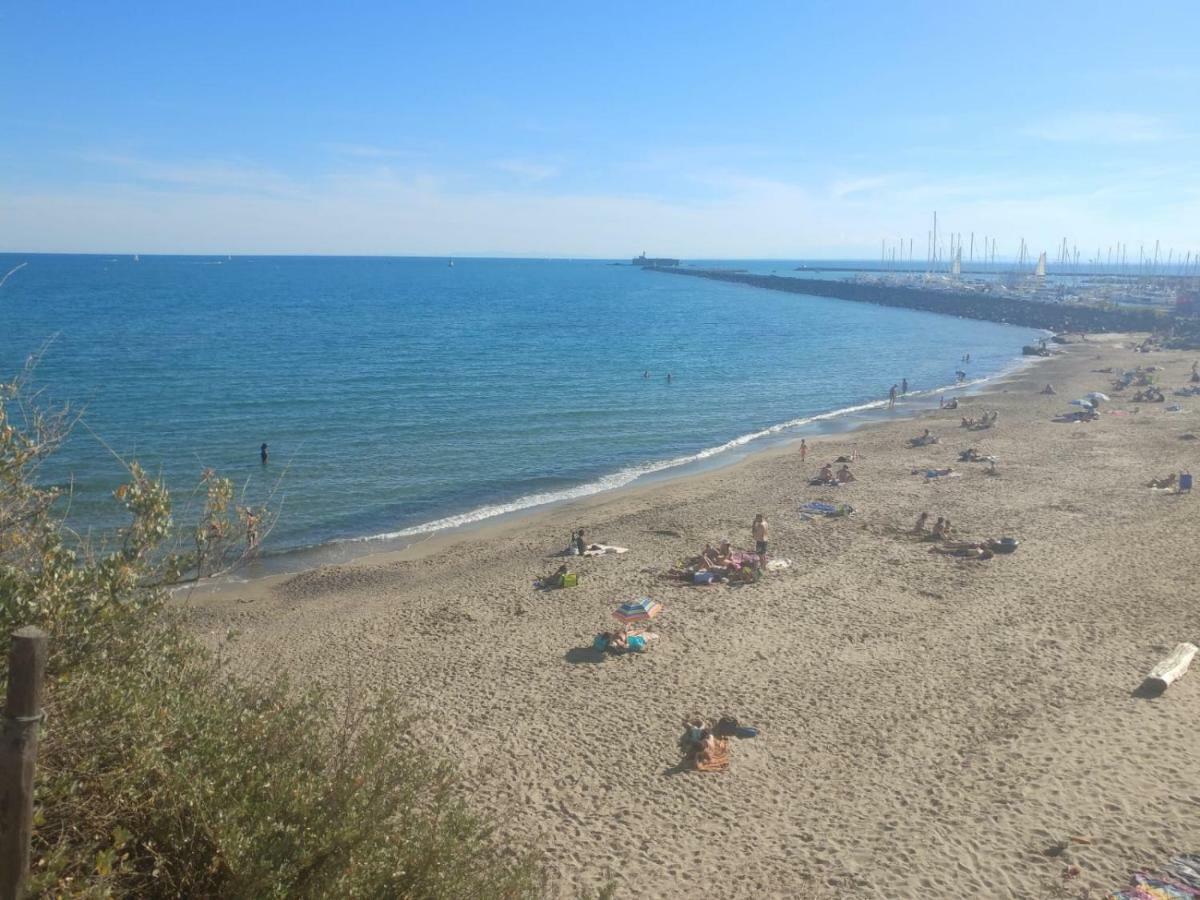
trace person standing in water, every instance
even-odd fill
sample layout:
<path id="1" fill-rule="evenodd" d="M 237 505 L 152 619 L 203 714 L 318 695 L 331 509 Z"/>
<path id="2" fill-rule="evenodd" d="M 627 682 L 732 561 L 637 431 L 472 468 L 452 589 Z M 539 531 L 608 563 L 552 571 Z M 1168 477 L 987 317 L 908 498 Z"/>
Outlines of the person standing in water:
<path id="1" fill-rule="evenodd" d="M 668 372 L 666 376 L 666 380 L 668 384 L 672 382 L 672 373 Z"/>
<path id="2" fill-rule="evenodd" d="M 894 383 L 889 391 L 889 401 L 888 408 L 891 409 L 895 407 L 896 400 L 897 396 L 898 386 Z"/>
<path id="3" fill-rule="evenodd" d="M 266 465 L 268 462 L 269 455 L 268 448 L 268 444 L 264 442 L 261 444 L 260 451 L 261 464 Z"/>
<path id="4" fill-rule="evenodd" d="M 649 371 L 645 370 L 643 374 L 643 379 L 648 379 L 649 377 Z"/>
<path id="5" fill-rule="evenodd" d="M 908 383 L 906 378 L 902 378 L 900 391 L 901 395 L 907 395 L 908 391 Z"/>

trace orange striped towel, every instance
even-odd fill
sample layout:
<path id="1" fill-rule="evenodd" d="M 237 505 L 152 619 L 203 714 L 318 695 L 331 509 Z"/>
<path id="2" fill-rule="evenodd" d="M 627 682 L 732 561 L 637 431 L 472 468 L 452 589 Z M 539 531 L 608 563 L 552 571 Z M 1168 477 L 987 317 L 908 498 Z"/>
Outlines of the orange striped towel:
<path id="1" fill-rule="evenodd" d="M 731 756 L 728 739 L 720 738 L 716 740 L 714 749 L 702 760 L 699 754 L 693 755 L 690 760 L 693 768 L 698 771 L 707 772 L 717 772 L 726 770 L 729 766 L 731 761 Z"/>

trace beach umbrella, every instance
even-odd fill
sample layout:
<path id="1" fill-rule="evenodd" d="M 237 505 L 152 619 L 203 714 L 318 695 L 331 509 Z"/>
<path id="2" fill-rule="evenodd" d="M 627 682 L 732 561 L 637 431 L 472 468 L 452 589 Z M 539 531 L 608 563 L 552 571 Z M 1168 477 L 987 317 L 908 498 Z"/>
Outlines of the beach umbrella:
<path id="1" fill-rule="evenodd" d="M 1093 408 L 1094 404 L 1090 400 L 1084 399 L 1075 399 L 1070 401 L 1071 405 L 1079 406 L 1087 408 Z"/>
<path id="2" fill-rule="evenodd" d="M 624 603 L 613 613 L 614 617 L 626 624 L 632 622 L 652 619 L 661 612 L 662 604 L 647 597 Z"/>
<path id="3" fill-rule="evenodd" d="M 1089 393 L 1085 396 L 1092 400 L 1107 402 L 1111 400 L 1105 393 L 1094 391 Z"/>

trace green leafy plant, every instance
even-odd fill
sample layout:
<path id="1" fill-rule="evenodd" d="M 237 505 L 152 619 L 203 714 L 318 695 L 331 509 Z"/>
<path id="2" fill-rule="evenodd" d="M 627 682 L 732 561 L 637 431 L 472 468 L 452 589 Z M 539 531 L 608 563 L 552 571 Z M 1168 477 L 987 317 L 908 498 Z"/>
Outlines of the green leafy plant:
<path id="1" fill-rule="evenodd" d="M 66 527 L 60 514 L 65 492 L 38 484 L 38 468 L 63 444 L 77 420 L 69 409 L 43 412 L 29 386 L 29 370 L 0 388 L 0 626 L 7 630 L 34 623 L 49 632 L 51 650 L 38 778 L 33 891 L 49 897 L 534 897 L 542 890 L 541 868 L 530 851 L 509 849 L 463 803 L 451 765 L 419 746 L 413 720 L 393 698 L 336 700 L 313 691 L 298 693 L 281 680 L 263 685 L 236 678 L 219 656 L 202 648 L 171 609 L 169 587 L 225 571 L 253 552 L 273 521 L 269 511 L 239 505 L 232 483 L 207 470 L 198 477 L 199 512 L 192 524 L 178 525 L 166 485 L 131 461 L 114 497 L 129 519 L 117 533 L 86 541 Z"/>

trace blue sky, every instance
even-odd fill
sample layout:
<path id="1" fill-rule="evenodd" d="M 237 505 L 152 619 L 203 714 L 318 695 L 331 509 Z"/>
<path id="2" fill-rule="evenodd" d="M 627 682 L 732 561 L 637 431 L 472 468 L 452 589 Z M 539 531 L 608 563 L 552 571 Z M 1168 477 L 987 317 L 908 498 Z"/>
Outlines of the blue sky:
<path id="1" fill-rule="evenodd" d="M 689 257 L 879 257 L 881 239 L 910 238 L 920 259 L 934 209 L 944 230 L 997 238 L 999 255 L 1013 255 L 1021 238 L 1053 255 L 1064 235 L 1086 257 L 1119 241 L 1200 251 L 1200 55 L 1194 51 L 1200 8 L 1197 3 L 891 3 L 607 4 L 540 3 L 148 4 L 70 2 L 7 4 L 0 13 L 0 249 L 45 251 L 468 254 L 624 257 L 640 251 Z"/>

